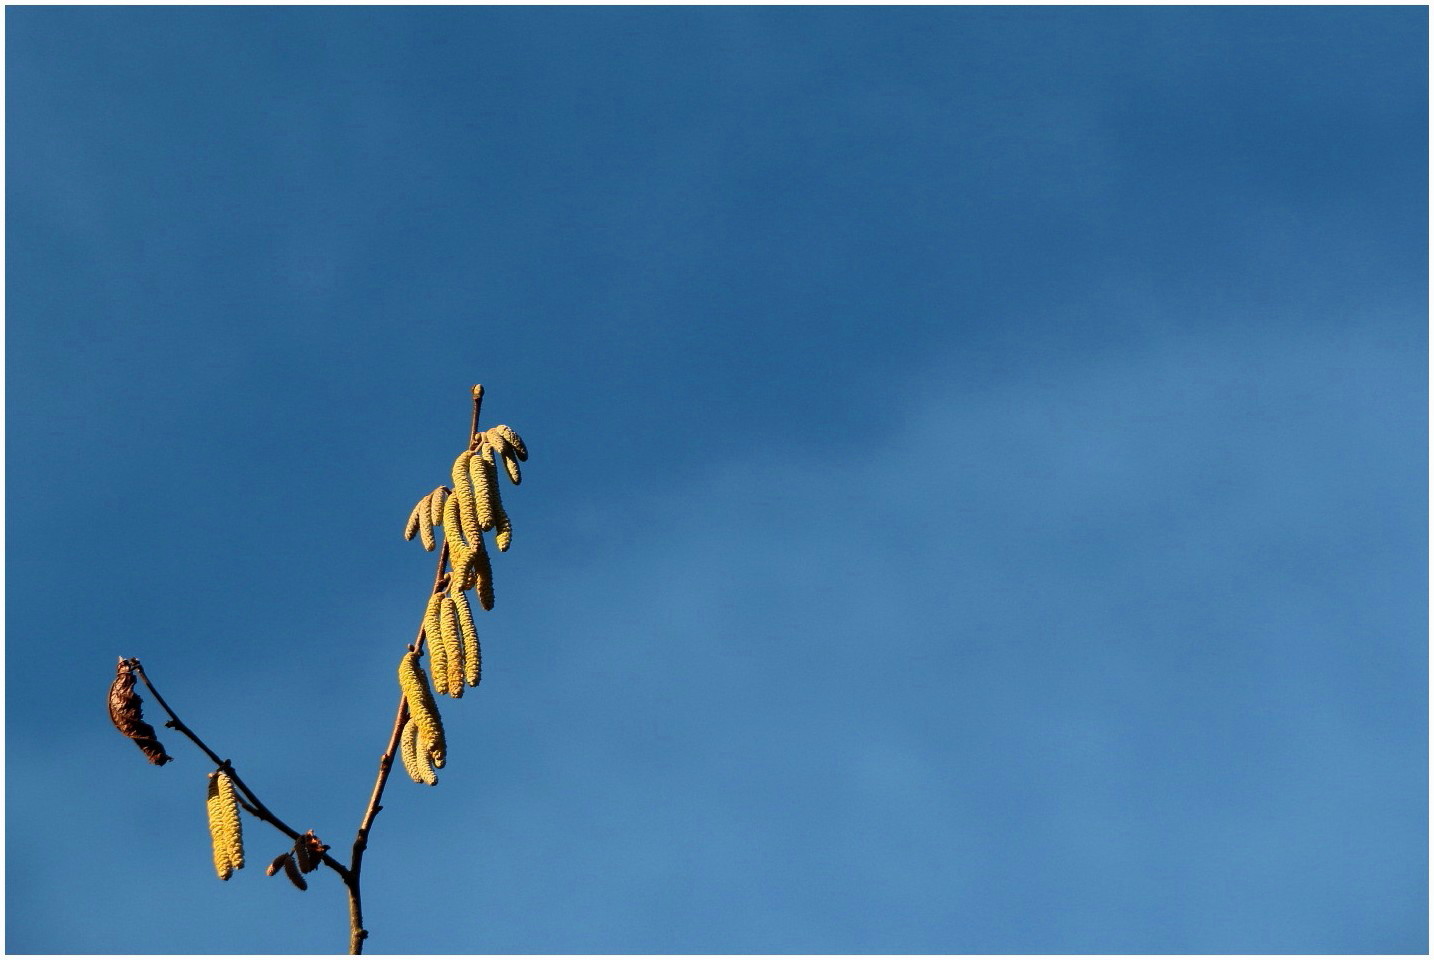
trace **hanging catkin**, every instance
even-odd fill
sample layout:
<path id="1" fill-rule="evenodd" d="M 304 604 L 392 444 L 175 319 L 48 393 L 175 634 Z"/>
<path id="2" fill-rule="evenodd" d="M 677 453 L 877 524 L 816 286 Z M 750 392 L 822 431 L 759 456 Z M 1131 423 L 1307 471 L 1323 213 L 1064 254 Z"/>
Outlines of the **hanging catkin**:
<path id="1" fill-rule="evenodd" d="M 466 550 L 469 546 L 460 522 L 460 507 L 458 498 L 456 494 L 446 501 L 443 514 L 443 526 L 444 536 L 449 546 L 451 556 Z"/>
<path id="2" fill-rule="evenodd" d="M 479 520 L 475 511 L 475 503 L 469 470 L 469 461 L 474 455 L 473 450 L 463 450 L 452 463 L 451 474 L 453 485 L 453 498 L 458 502 L 458 515 L 460 526 L 466 540 L 470 542 L 478 537 L 480 530 Z"/>
<path id="3" fill-rule="evenodd" d="M 439 486 L 430 495 L 430 508 L 428 520 L 430 527 L 439 527 L 442 523 L 443 509 L 450 491 L 447 487 Z"/>
<path id="4" fill-rule="evenodd" d="M 410 519 L 411 534 L 409 528 L 405 528 L 405 539 L 412 539 L 413 534 L 417 534 L 426 551 L 433 551 L 436 547 L 436 541 L 430 524 L 426 522 L 427 516 L 431 513 L 433 495 L 431 494 L 421 499 L 416 505 Z"/>
<path id="5" fill-rule="evenodd" d="M 227 881 L 234 871 L 244 866 L 244 854 L 239 809 L 232 781 L 226 773 L 221 771 L 209 774 L 206 802 L 206 806 L 213 850 L 214 867 L 220 879 Z"/>
<path id="6" fill-rule="evenodd" d="M 489 433 L 496 432 L 504 438 L 513 448 L 518 460 L 526 462 L 528 458 L 528 453 L 525 445 L 520 436 L 510 427 L 503 423 L 492 428 Z"/>
<path id="7" fill-rule="evenodd" d="M 464 649 L 461 638 L 456 607 L 453 600 L 447 596 L 442 596 L 440 616 L 442 642 L 445 649 L 446 674 L 443 680 L 443 691 L 453 698 L 462 698 L 464 686 Z"/>
<path id="8" fill-rule="evenodd" d="M 434 765 L 441 767 L 447 751 L 440 717 L 430 690 L 427 677 L 418 661 L 418 653 L 410 651 L 403 656 L 398 667 L 398 680 L 411 716 L 419 731 L 431 746 L 430 752 L 434 759 Z"/>
<path id="9" fill-rule="evenodd" d="M 485 442 L 469 461 L 469 469 L 475 496 L 475 507 L 479 524 L 482 530 L 491 530 L 496 522 L 497 509 L 500 509 L 498 486 L 490 447 Z"/>
<path id="10" fill-rule="evenodd" d="M 460 527 L 459 510 L 456 497 L 450 497 L 444 511 L 444 535 L 449 547 L 453 579 L 457 581 L 463 589 L 469 589 L 474 585 L 476 574 L 474 564 L 477 560 L 474 547 L 467 542 Z M 482 543 L 480 530 L 477 544 L 480 548 Z"/>
<path id="11" fill-rule="evenodd" d="M 283 863 L 283 868 L 287 877 L 295 887 L 302 891 L 306 891 L 308 887 L 307 881 L 302 876 L 293 856 L 288 856 Z"/>
<path id="12" fill-rule="evenodd" d="M 450 589 L 450 596 L 456 612 L 464 648 L 464 680 L 468 686 L 477 686 L 481 680 L 481 649 L 471 609 L 466 595 L 462 590 Z"/>
<path id="13" fill-rule="evenodd" d="M 494 603 L 493 575 L 490 559 L 481 537 L 474 545 L 473 554 L 469 561 L 473 569 L 473 585 L 476 589 L 480 604 L 485 610 L 492 610 Z"/>
<path id="14" fill-rule="evenodd" d="M 426 751 L 421 755 L 418 749 L 419 730 L 411 717 L 406 722 L 402 731 L 400 741 L 400 754 L 405 770 L 414 782 L 434 786 L 437 782 L 436 774 L 428 763 Z"/>
<path id="15" fill-rule="evenodd" d="M 442 595 L 435 593 L 430 595 L 424 615 L 424 635 L 429 656 L 435 690 L 444 692 L 448 670 L 447 659 L 448 651 L 442 637 L 441 609 Z"/>
<path id="16" fill-rule="evenodd" d="M 486 432 L 484 436 L 487 443 L 497 456 L 501 457 L 510 480 L 515 486 L 521 484 L 521 474 L 515 448 L 501 432 L 494 429 Z"/>

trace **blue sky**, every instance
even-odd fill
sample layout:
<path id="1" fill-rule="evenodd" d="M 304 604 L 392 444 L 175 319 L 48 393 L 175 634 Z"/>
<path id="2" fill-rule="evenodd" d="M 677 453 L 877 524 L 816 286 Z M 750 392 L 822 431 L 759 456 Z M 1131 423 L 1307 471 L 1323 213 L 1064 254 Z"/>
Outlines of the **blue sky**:
<path id="1" fill-rule="evenodd" d="M 102 704 L 117 655 L 140 657 L 170 702 L 286 820 L 347 850 L 392 721 L 395 664 L 421 615 L 433 557 L 398 536 L 413 501 L 443 481 L 466 430 L 468 385 L 486 384 L 485 423 L 512 423 L 532 448 L 523 486 L 507 495 L 515 546 L 496 560 L 498 607 L 483 616 L 485 684 L 445 710 L 451 761 L 433 790 L 394 779 L 365 864 L 370 951 L 383 953 L 1425 952 L 1427 945 L 1427 12 L 1421 8 L 19 8 L 7 9 L 7 952 L 336 952 L 347 935 L 343 890 L 327 873 L 304 895 L 261 873 L 281 835 L 248 822 L 249 868 L 221 885 L 208 860 L 202 755 L 171 734 L 172 765 L 153 769 L 109 727 Z"/>

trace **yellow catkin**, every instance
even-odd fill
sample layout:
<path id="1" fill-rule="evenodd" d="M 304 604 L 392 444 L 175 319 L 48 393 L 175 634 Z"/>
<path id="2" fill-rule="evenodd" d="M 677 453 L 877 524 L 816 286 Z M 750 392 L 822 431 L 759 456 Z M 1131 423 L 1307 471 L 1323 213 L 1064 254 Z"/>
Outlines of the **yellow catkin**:
<path id="1" fill-rule="evenodd" d="M 425 511 L 426 505 L 426 498 L 416 504 L 407 521 L 404 532 L 404 540 L 411 541 L 418 531 L 420 523 L 420 512 Z"/>
<path id="2" fill-rule="evenodd" d="M 448 499 L 444 506 L 443 521 L 444 536 L 449 545 L 451 555 L 455 555 L 462 550 L 469 547 L 461 526 L 460 520 L 458 498 L 454 495 Z"/>
<path id="3" fill-rule="evenodd" d="M 508 515 L 499 503 L 495 526 L 495 542 L 500 552 L 506 552 L 511 544 L 512 534 L 512 527 Z"/>
<path id="4" fill-rule="evenodd" d="M 475 511 L 475 502 L 468 463 L 475 453 L 471 450 L 463 450 L 452 463 L 451 474 L 453 485 L 453 498 L 458 502 L 458 516 L 461 528 L 466 539 L 470 542 L 477 537 L 480 531 L 478 516 Z"/>
<path id="5" fill-rule="evenodd" d="M 206 805 L 213 850 L 214 865 L 219 879 L 228 881 L 234 870 L 244 867 L 242 831 L 237 800 L 231 778 L 223 772 L 210 773 L 207 791 Z"/>
<path id="6" fill-rule="evenodd" d="M 442 514 L 446 499 L 450 492 L 447 487 L 439 486 L 430 495 L 429 525 L 434 528 L 442 525 Z"/>
<path id="7" fill-rule="evenodd" d="M 469 461 L 470 475 L 474 491 L 476 513 L 480 528 L 485 531 L 494 528 L 497 510 L 501 509 L 496 474 L 491 448 L 485 443 Z"/>
<path id="8" fill-rule="evenodd" d="M 483 541 L 481 537 L 474 545 L 473 554 L 469 561 L 472 565 L 473 573 L 473 587 L 476 591 L 481 605 L 486 610 L 492 610 L 494 602 L 493 574 L 490 559 Z"/>
<path id="9" fill-rule="evenodd" d="M 515 485 L 519 485 L 521 481 L 521 472 L 519 468 L 515 449 L 505 436 L 494 428 L 485 433 L 485 439 L 496 455 L 501 457 L 510 480 Z"/>
<path id="10" fill-rule="evenodd" d="M 417 744 L 417 755 L 421 764 L 426 763 L 430 768 L 442 769 L 445 765 L 446 759 L 443 753 L 437 750 L 433 742 L 426 735 L 421 728 L 418 733 Z"/>
<path id="11" fill-rule="evenodd" d="M 443 641 L 440 611 L 441 611 L 442 594 L 433 594 L 429 597 L 424 616 L 424 634 L 429 655 L 435 689 L 442 693 L 446 690 L 448 672 L 447 655 L 447 648 Z"/>
<path id="12" fill-rule="evenodd" d="M 462 642 L 456 607 L 451 597 L 443 596 L 441 603 L 441 610 L 440 614 L 443 645 L 446 653 L 446 673 L 442 691 L 455 698 L 461 698 L 463 694 L 465 671 L 464 647 Z"/>
<path id="13" fill-rule="evenodd" d="M 429 763 L 426 754 L 420 755 L 418 748 L 419 730 L 411 718 L 405 723 L 400 740 L 400 755 L 406 771 L 414 782 L 435 786 L 437 778 Z"/>
<path id="14" fill-rule="evenodd" d="M 418 661 L 418 653 L 408 651 L 401 660 L 398 669 L 398 680 L 411 716 L 424 740 L 430 745 L 429 752 L 433 758 L 435 766 L 441 767 L 446 751 L 446 744 L 438 711 L 430 690 L 427 677 Z"/>
<path id="15" fill-rule="evenodd" d="M 501 424 L 494 427 L 490 432 L 496 432 L 511 444 L 518 460 L 526 462 L 528 458 L 528 453 L 525 445 L 520 436 L 509 426 Z"/>
<path id="16" fill-rule="evenodd" d="M 476 579 L 476 568 L 474 562 L 475 552 L 464 548 L 453 560 L 454 568 L 453 581 L 459 584 L 461 589 L 472 589 Z"/>
<path id="17" fill-rule="evenodd" d="M 495 455 L 504 457 L 512 455 L 510 443 L 504 435 L 494 428 L 484 432 L 483 440 L 493 451 Z"/>
<path id="18" fill-rule="evenodd" d="M 415 513 L 420 515 L 416 530 L 426 551 L 432 551 L 437 547 L 431 524 L 423 522 L 422 514 L 426 512 L 431 514 L 432 506 L 432 493 L 419 502 L 415 509 Z"/>
<path id="19" fill-rule="evenodd" d="M 464 680 L 468 686 L 477 686 L 481 680 L 481 648 L 473 618 L 472 612 L 465 593 L 461 590 L 450 589 L 450 596 L 456 613 L 464 648 Z"/>

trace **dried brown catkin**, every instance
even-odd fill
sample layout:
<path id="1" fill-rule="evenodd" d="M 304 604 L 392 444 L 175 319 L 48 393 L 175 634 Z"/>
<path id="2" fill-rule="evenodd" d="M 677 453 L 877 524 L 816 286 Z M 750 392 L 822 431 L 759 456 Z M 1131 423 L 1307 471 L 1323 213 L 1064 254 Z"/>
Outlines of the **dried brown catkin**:
<path id="1" fill-rule="evenodd" d="M 222 772 L 210 773 L 207 791 L 206 806 L 212 843 L 214 865 L 219 878 L 227 881 L 234 871 L 244 866 L 242 832 L 237 801 L 232 781 L 228 775 Z"/>
<path id="2" fill-rule="evenodd" d="M 313 830 L 309 830 L 298 838 L 295 844 L 293 852 L 300 871 L 305 874 L 309 873 L 316 869 L 322 863 L 322 855 L 329 848 L 318 839 Z"/>
<path id="3" fill-rule="evenodd" d="M 461 640 L 460 631 L 455 604 L 449 596 L 443 596 L 441 602 L 440 618 L 443 644 L 445 648 L 446 672 L 444 679 L 444 692 L 455 698 L 462 698 L 464 686 L 464 648 Z"/>
<path id="4" fill-rule="evenodd" d="M 464 647 L 464 680 L 468 686 L 477 686 L 481 680 L 481 648 L 473 618 L 472 612 L 465 593 L 461 590 L 450 589 L 450 595 L 456 612 Z"/>
<path id="5" fill-rule="evenodd" d="M 287 877 L 293 885 L 301 891 L 306 891 L 308 887 L 307 881 L 301 876 L 300 871 L 296 864 L 294 857 L 290 856 L 283 861 L 283 868 Z"/>
<path id="6" fill-rule="evenodd" d="M 412 718 L 423 736 L 430 744 L 435 766 L 441 767 L 446 753 L 446 744 L 440 717 L 429 687 L 427 677 L 418 661 L 418 653 L 410 651 L 403 656 L 398 667 L 398 680 Z"/>

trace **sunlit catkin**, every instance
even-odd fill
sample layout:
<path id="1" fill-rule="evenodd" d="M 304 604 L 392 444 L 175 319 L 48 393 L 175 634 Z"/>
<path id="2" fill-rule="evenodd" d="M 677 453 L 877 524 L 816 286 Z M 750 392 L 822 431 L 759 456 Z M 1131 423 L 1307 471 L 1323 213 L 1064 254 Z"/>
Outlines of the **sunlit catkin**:
<path id="1" fill-rule="evenodd" d="M 223 771 L 209 774 L 206 803 L 213 850 L 214 867 L 220 879 L 227 881 L 234 871 L 244 866 L 244 854 L 238 804 L 232 781 Z"/>
<path id="2" fill-rule="evenodd" d="M 480 532 L 479 520 L 475 512 L 475 501 L 468 464 L 475 452 L 471 450 L 463 450 L 452 463 L 451 474 L 453 485 L 453 497 L 457 500 L 460 525 L 465 537 L 469 541 L 476 539 Z"/>
<path id="3" fill-rule="evenodd" d="M 432 493 L 418 501 L 409 520 L 409 527 L 405 529 L 405 539 L 412 539 L 412 534 L 418 534 L 425 550 L 432 551 L 437 546 L 431 525 L 426 520 L 432 509 Z M 411 527 L 412 533 L 408 532 Z"/>
<path id="4" fill-rule="evenodd" d="M 430 495 L 430 501 L 429 523 L 430 527 L 439 527 L 442 523 L 442 516 L 445 503 L 450 492 L 447 487 L 439 486 Z"/>
<path id="5" fill-rule="evenodd" d="M 518 459 L 525 462 L 529 459 L 526 447 L 521 438 L 512 428 L 502 423 L 492 428 L 489 432 L 496 432 L 502 436 L 511 444 Z"/>
<path id="6" fill-rule="evenodd" d="M 494 603 L 494 597 L 493 574 L 490 559 L 483 541 L 481 537 L 473 546 L 473 554 L 469 561 L 472 565 L 473 573 L 473 586 L 476 590 L 481 606 L 486 610 L 492 610 Z"/>
<path id="7" fill-rule="evenodd" d="M 442 769 L 446 762 L 445 755 L 423 729 L 419 727 L 417 741 L 417 755 L 421 763 L 425 760 L 431 768 Z"/>
<path id="8" fill-rule="evenodd" d="M 430 690 L 427 677 L 418 661 L 418 653 L 410 651 L 403 656 L 398 667 L 398 680 L 407 704 L 410 715 L 425 740 L 430 743 L 435 766 L 441 766 L 446 752 L 446 744 L 438 711 Z"/>
<path id="9" fill-rule="evenodd" d="M 512 530 L 511 523 L 500 503 L 495 525 L 495 543 L 501 552 L 506 552 L 511 544 Z"/>
<path id="10" fill-rule="evenodd" d="M 493 428 L 483 432 L 483 441 L 494 451 L 495 455 L 504 457 L 515 454 L 510 443 L 503 434 Z"/>
<path id="11" fill-rule="evenodd" d="M 460 550 L 469 546 L 460 523 L 460 509 L 457 494 L 447 499 L 444 507 L 443 518 L 443 528 L 445 539 L 449 545 L 451 555 Z"/>
<path id="12" fill-rule="evenodd" d="M 446 674 L 442 691 L 455 698 L 461 698 L 463 694 L 465 671 L 464 648 L 461 637 L 456 607 L 451 597 L 443 596 L 441 602 L 440 612 L 442 639 L 446 654 Z"/>
<path id="13" fill-rule="evenodd" d="M 469 462 L 469 469 L 475 496 L 475 507 L 479 524 L 482 530 L 491 530 L 496 522 L 496 513 L 500 508 L 498 487 L 492 449 L 485 442 Z"/>
<path id="14" fill-rule="evenodd" d="M 450 560 L 453 577 L 466 589 L 471 588 L 474 584 L 476 574 L 473 565 L 475 561 L 474 551 L 471 545 L 467 543 L 460 526 L 456 495 L 450 498 L 444 509 L 444 536 L 449 546 Z M 481 546 L 481 530 L 477 542 Z"/>
<path id="15" fill-rule="evenodd" d="M 418 747 L 419 729 L 411 717 L 405 724 L 400 737 L 400 754 L 405 770 L 414 782 L 434 786 L 437 782 L 437 776 L 429 764 L 426 752 L 420 753 Z"/>
<path id="16" fill-rule="evenodd" d="M 430 595 L 424 614 L 424 634 L 429 655 L 435 689 L 439 692 L 445 692 L 449 669 L 447 661 L 448 651 L 442 637 L 441 606 L 443 595 L 435 593 Z"/>
<path id="17" fill-rule="evenodd" d="M 466 594 L 462 590 L 451 589 L 449 594 L 456 613 L 464 649 L 464 682 L 469 686 L 477 686 L 481 680 L 481 648 L 472 613 Z"/>
<path id="18" fill-rule="evenodd" d="M 476 571 L 474 561 L 475 551 L 460 547 L 451 558 L 454 582 L 458 583 L 461 589 L 472 589 L 476 579 Z"/>

